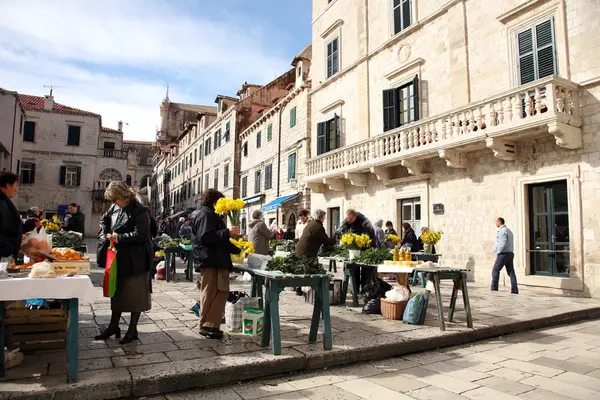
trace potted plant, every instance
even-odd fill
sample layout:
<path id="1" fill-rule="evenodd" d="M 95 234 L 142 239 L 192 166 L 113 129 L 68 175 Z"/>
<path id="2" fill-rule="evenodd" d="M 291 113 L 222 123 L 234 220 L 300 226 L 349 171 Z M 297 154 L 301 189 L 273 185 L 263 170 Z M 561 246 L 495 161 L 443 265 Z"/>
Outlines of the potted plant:
<path id="1" fill-rule="evenodd" d="M 347 233 L 341 236 L 341 243 L 348 249 L 349 253 L 349 260 L 353 260 L 361 255 L 361 250 L 368 247 L 371 243 L 370 237 L 366 234 L 362 234 L 360 235 L 352 233 Z"/>
<path id="2" fill-rule="evenodd" d="M 433 246 L 437 244 L 441 240 L 442 234 L 442 230 L 433 231 L 435 230 L 427 230 L 421 234 L 421 239 L 424 245 L 423 252 L 426 254 L 431 254 Z"/>

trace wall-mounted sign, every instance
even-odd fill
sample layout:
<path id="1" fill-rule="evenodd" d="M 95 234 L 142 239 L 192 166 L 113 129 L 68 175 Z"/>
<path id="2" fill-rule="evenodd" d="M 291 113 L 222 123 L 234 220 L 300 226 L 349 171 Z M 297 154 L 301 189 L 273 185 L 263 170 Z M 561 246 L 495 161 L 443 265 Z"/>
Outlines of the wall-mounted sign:
<path id="1" fill-rule="evenodd" d="M 436 204 L 433 204 L 433 214 L 436 215 L 443 215 L 444 213 L 444 204 L 440 203 Z"/>

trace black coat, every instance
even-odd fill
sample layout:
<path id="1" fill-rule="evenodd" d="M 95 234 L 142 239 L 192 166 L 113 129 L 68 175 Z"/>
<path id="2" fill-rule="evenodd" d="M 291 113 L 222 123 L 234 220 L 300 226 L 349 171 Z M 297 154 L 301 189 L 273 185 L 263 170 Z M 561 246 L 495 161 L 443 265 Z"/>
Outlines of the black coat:
<path id="1" fill-rule="evenodd" d="M 119 208 L 113 204 L 104 215 L 100 218 L 100 227 L 98 235 L 97 258 L 97 265 L 101 268 L 105 268 L 106 264 L 106 254 L 109 244 L 106 238 L 107 233 L 112 233 L 112 215 L 119 212 Z"/>
<path id="2" fill-rule="evenodd" d="M 411 252 L 419 252 L 421 249 L 416 235 L 413 229 L 411 228 L 405 232 L 404 237 L 401 242 L 401 245 L 409 245 L 411 248 Z"/>
<path id="3" fill-rule="evenodd" d="M 80 233 L 85 237 L 85 216 L 80 210 L 76 213 L 71 215 L 67 222 L 67 226 L 64 229 L 68 231 L 72 231 Z"/>
<path id="4" fill-rule="evenodd" d="M 0 190 L 0 257 L 14 257 L 19 253 L 22 239 L 22 226 L 19 213 L 10 199 Z"/>
<path id="5" fill-rule="evenodd" d="M 214 208 L 209 206 L 203 205 L 196 216 L 192 225 L 192 233 L 193 253 L 195 270 L 198 272 L 203 268 L 213 268 L 231 271 L 233 267 L 230 254 L 239 254 L 240 250 L 230 242 L 230 233 L 221 217 L 215 213 Z"/>
<path id="6" fill-rule="evenodd" d="M 127 277 L 140 275 L 151 271 L 153 267 L 153 246 L 151 241 L 150 228 L 150 218 L 146 207 L 132 199 L 119 213 L 112 232 L 118 235 L 118 239 L 116 244 L 117 254 L 117 267 L 119 277 Z"/>
<path id="7" fill-rule="evenodd" d="M 363 234 L 367 234 L 371 239 L 371 243 L 370 247 L 377 248 L 377 241 L 375 235 L 374 229 L 372 225 L 368 219 L 361 213 L 357 212 L 356 215 L 356 219 L 351 225 L 346 221 L 339 227 L 336 233 L 341 234 L 351 232 L 359 235 Z"/>

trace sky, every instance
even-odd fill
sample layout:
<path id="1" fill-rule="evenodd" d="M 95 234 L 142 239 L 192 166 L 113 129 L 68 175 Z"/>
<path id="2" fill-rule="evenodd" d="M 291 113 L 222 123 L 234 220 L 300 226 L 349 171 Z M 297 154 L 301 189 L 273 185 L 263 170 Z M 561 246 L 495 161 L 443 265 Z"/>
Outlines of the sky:
<path id="1" fill-rule="evenodd" d="M 160 120 L 159 107 L 169 84 L 169 99 L 174 102 L 213 105 L 217 94 L 234 96 L 243 83 L 265 84 L 288 69 L 292 60 L 311 40 L 311 0 L 0 0 L 0 87 L 26 94 L 42 96 L 50 92 L 44 85 L 54 85 L 55 102 L 101 114 L 103 126 L 116 128 L 119 120 L 124 121 L 124 139 L 153 141 Z"/>

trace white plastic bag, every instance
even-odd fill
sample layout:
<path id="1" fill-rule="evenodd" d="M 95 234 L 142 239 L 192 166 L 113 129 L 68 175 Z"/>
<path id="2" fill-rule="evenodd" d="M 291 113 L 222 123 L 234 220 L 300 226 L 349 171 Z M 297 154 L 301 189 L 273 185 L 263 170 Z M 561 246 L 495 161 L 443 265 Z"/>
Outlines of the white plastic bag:
<path id="1" fill-rule="evenodd" d="M 385 293 L 385 298 L 394 301 L 407 301 L 410 297 L 410 292 L 406 287 L 402 286 L 398 286 Z"/>
<path id="2" fill-rule="evenodd" d="M 35 258 L 39 256 L 39 252 L 41 251 L 47 254 L 51 254 L 52 248 L 51 237 L 47 234 L 43 226 L 38 233 L 35 229 L 24 239 L 22 243 L 21 248 L 24 254 L 30 257 Z"/>
<path id="3" fill-rule="evenodd" d="M 246 297 L 242 297 L 235 303 L 227 302 L 225 308 L 225 321 L 228 331 L 233 332 L 240 332 L 242 329 L 242 313 L 245 308 L 258 308 L 258 298 Z"/>
<path id="4" fill-rule="evenodd" d="M 8 352 L 5 346 L 5 354 L 4 361 L 6 370 L 7 369 L 13 368 L 19 365 L 23 362 L 24 358 L 24 354 L 18 349 L 13 350 L 10 352 Z"/>
<path id="5" fill-rule="evenodd" d="M 245 281 L 249 282 L 252 281 L 252 277 L 249 273 L 245 272 L 244 272 L 242 276 L 242 280 Z"/>

